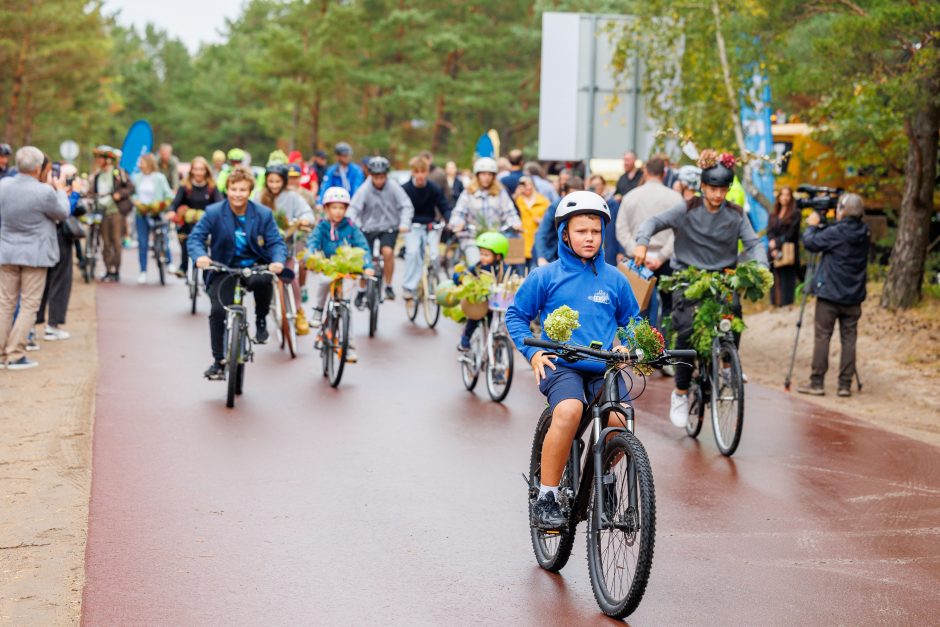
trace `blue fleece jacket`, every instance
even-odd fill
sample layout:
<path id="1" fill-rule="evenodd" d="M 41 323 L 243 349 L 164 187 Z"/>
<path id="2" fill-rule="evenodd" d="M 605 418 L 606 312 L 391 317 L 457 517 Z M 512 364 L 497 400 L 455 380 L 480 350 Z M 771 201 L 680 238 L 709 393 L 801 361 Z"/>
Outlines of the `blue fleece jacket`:
<path id="1" fill-rule="evenodd" d="M 524 339 L 531 336 L 529 322 L 537 318 L 543 323 L 542 339 L 549 339 L 544 333 L 544 321 L 548 314 L 564 304 L 579 312 L 580 327 L 573 332 L 571 343 L 588 345 L 593 341 L 600 341 L 606 350 L 611 349 L 617 328 L 628 324 L 631 319 L 639 315 L 639 308 L 626 277 L 618 270 L 604 261 L 602 249 L 589 263 L 584 263 L 562 239 L 561 235 L 567 224 L 566 220 L 559 225 L 556 234 L 558 238 L 558 260 L 532 271 L 523 283 L 506 315 L 507 328 L 517 348 L 529 361 L 539 349 L 524 345 Z M 578 361 L 569 367 L 588 373 L 601 373 L 605 364 L 593 361 Z"/>
<path id="2" fill-rule="evenodd" d="M 373 267 L 371 256 L 366 238 L 359 229 L 344 217 L 340 223 L 334 226 L 327 220 L 322 220 L 313 231 L 307 239 L 307 247 L 311 252 L 320 251 L 327 257 L 332 257 L 339 246 L 344 245 L 361 248 L 366 251 L 363 267 L 368 269 Z"/>

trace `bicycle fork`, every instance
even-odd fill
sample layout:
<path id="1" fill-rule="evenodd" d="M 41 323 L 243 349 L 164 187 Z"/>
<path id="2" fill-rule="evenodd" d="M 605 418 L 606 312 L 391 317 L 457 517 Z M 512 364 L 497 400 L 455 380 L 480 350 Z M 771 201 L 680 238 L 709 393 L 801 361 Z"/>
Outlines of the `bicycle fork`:
<path id="1" fill-rule="evenodd" d="M 616 433 L 633 432 L 635 415 L 632 407 L 624 407 L 608 392 L 609 398 L 601 405 L 595 405 L 592 409 L 593 435 L 594 443 L 593 447 L 594 491 L 595 497 L 589 506 L 595 508 L 593 519 L 593 528 L 595 532 L 613 525 L 614 520 L 609 520 L 604 509 L 604 487 L 603 456 L 607 440 L 609 436 Z M 632 456 L 628 461 L 628 485 L 632 487 L 628 491 L 630 508 L 637 508 L 637 491 L 632 489 L 636 479 L 636 470 Z M 603 427 L 604 417 L 608 419 L 613 412 L 622 413 L 624 417 L 625 426 L 611 426 Z"/>

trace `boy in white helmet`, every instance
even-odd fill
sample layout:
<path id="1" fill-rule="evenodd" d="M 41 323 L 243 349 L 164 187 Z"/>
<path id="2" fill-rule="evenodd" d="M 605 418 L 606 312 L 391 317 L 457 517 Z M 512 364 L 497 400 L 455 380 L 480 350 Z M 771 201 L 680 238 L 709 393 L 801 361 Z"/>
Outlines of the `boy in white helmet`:
<path id="1" fill-rule="evenodd" d="M 540 390 L 546 397 L 553 417 L 542 448 L 539 496 L 530 513 L 530 526 L 544 530 L 558 530 L 567 524 L 567 514 L 558 502 L 558 485 L 586 404 L 603 383 L 604 363 L 585 361 L 572 363 L 558 362 L 543 351 L 524 344 L 524 339 L 531 337 L 530 322 L 537 319 L 542 323 L 542 336 L 545 340 L 544 322 L 547 315 L 564 305 L 579 312 L 579 327 L 572 332 L 571 343 L 585 345 L 600 341 L 604 350 L 611 350 L 618 327 L 625 327 L 640 311 L 625 275 L 605 261 L 603 250 L 604 230 L 612 227 L 609 207 L 602 197 L 590 191 L 574 191 L 560 201 L 554 218 L 558 236 L 558 259 L 531 272 L 518 291 L 506 317 L 506 324 L 513 341 L 532 366 Z M 626 398 L 626 392 L 621 388 L 619 397 Z"/>

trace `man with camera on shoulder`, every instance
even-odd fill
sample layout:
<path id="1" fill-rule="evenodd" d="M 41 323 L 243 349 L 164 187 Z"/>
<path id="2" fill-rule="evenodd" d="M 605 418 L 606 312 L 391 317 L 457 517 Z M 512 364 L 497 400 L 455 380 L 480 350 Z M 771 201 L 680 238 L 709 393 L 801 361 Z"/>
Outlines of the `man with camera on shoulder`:
<path id="1" fill-rule="evenodd" d="M 846 194 L 840 197 L 836 209 L 836 223 L 825 225 L 820 214 L 814 211 L 807 219 L 808 228 L 803 235 L 803 245 L 810 253 L 821 253 L 810 288 L 816 296 L 814 348 L 809 382 L 796 388 L 799 393 L 824 396 L 824 378 L 828 369 L 829 347 L 836 321 L 840 324 L 841 355 L 838 376 L 838 397 L 851 397 L 851 383 L 856 371 L 856 351 L 857 327 L 861 312 L 861 304 L 866 297 L 867 264 L 870 240 L 870 228 L 863 223 L 864 205 L 861 197 L 856 194 Z"/>

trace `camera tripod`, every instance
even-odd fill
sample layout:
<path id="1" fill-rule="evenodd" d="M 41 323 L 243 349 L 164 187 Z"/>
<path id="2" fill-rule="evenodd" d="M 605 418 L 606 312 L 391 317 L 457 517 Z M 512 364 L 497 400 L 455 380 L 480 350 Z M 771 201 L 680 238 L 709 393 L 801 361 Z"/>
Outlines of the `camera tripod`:
<path id="1" fill-rule="evenodd" d="M 820 259 L 821 253 L 813 253 L 809 260 L 803 286 L 799 316 L 796 325 L 796 334 L 791 355 L 788 371 L 784 382 L 785 390 L 789 391 L 791 387 L 792 375 L 794 368 L 797 349 L 808 297 L 811 292 L 813 279 Z M 858 373 L 856 365 L 854 374 L 858 391 L 862 391 L 863 386 Z"/>

